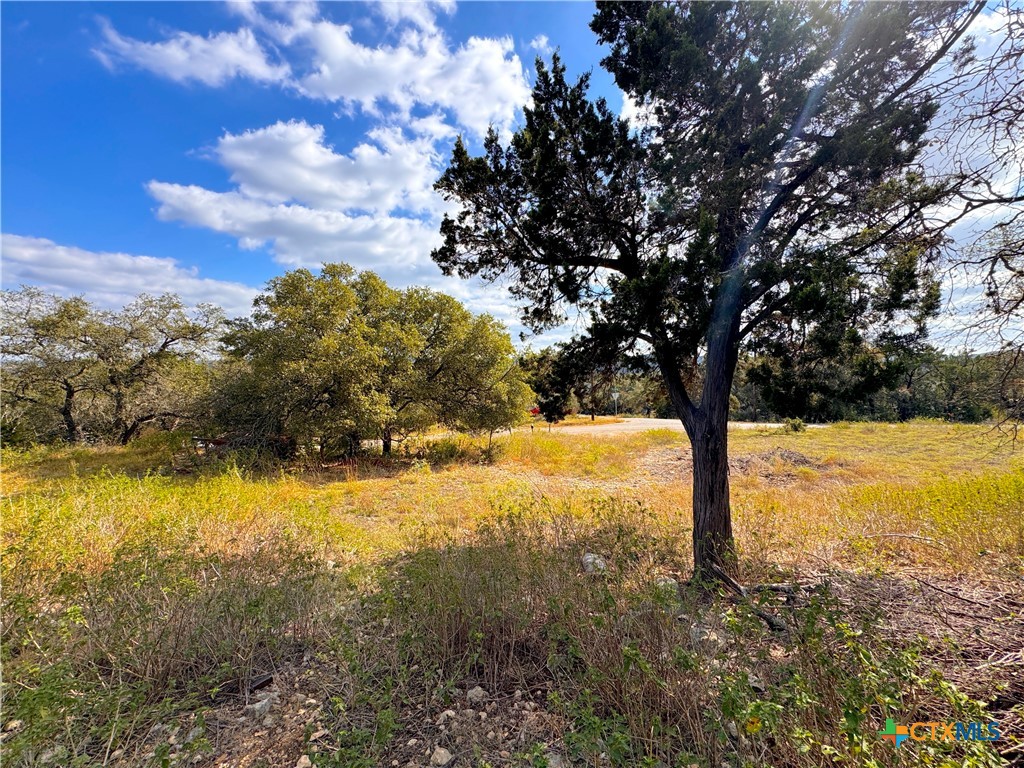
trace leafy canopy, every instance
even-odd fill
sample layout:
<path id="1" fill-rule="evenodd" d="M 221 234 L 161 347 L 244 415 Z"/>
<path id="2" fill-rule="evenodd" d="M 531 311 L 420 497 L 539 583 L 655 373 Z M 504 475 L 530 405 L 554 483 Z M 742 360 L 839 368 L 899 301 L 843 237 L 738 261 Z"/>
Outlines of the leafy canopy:
<path id="1" fill-rule="evenodd" d="M 308 443 L 317 438 L 324 453 L 352 450 L 362 438 L 381 438 L 388 452 L 392 440 L 439 423 L 455 428 L 492 431 L 517 423 L 528 406 L 530 393 L 517 366 L 511 341 L 502 325 L 488 315 L 474 316 L 452 297 L 423 288 L 393 289 L 372 272 L 356 272 L 344 264 L 329 264 L 317 275 L 301 268 L 270 281 L 267 292 L 257 298 L 252 318 L 236 321 L 224 343 L 237 364 L 226 376 L 224 395 L 215 406 L 223 429 L 258 443 L 282 438 Z"/>

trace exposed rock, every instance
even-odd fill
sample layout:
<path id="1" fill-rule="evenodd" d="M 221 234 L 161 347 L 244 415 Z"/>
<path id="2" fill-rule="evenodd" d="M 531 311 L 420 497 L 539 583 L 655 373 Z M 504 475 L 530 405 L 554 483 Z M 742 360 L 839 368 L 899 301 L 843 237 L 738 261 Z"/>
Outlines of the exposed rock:
<path id="1" fill-rule="evenodd" d="M 666 576 L 660 576 L 655 580 L 655 584 L 660 594 L 673 598 L 678 598 L 679 594 L 679 582 L 674 578 Z"/>
<path id="2" fill-rule="evenodd" d="M 692 642 L 696 645 L 720 645 L 722 641 L 713 628 L 699 622 L 695 622 L 690 629 L 690 637 Z"/>
<path id="3" fill-rule="evenodd" d="M 277 694 L 271 694 L 245 707 L 245 713 L 253 719 L 262 719 L 268 714 L 271 708 L 278 700 Z"/>
<path id="4" fill-rule="evenodd" d="M 311 768 L 312 764 L 311 760 L 308 755 L 303 754 L 298 760 L 294 768 Z"/>
<path id="5" fill-rule="evenodd" d="M 9 732 L 17 730 L 23 727 L 24 723 L 22 720 L 11 720 L 5 724 L 3 729 L 5 732 Z"/>
<path id="6" fill-rule="evenodd" d="M 430 761 L 431 765 L 438 766 L 444 766 L 451 762 L 454 756 L 445 748 L 438 746 L 434 750 L 431 756 Z"/>
<path id="7" fill-rule="evenodd" d="M 456 711 L 449 709 L 441 713 L 441 715 L 437 718 L 436 723 L 437 725 L 441 726 L 445 725 L 448 720 L 456 717 Z"/>
<path id="8" fill-rule="evenodd" d="M 484 702 L 488 697 L 488 692 L 480 686 L 476 686 L 467 692 L 466 697 L 470 703 L 477 704 Z"/>
<path id="9" fill-rule="evenodd" d="M 588 574 L 600 574 L 607 572 L 607 563 L 603 557 L 594 553 L 587 553 L 583 555 L 581 562 L 584 572 Z"/>

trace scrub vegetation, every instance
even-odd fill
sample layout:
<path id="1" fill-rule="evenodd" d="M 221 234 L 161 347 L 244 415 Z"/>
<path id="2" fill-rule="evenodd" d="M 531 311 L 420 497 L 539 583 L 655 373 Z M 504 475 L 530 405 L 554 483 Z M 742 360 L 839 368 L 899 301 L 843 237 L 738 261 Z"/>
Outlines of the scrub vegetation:
<path id="1" fill-rule="evenodd" d="M 1024 466 L 1021 451 L 984 427 L 913 421 L 903 425 L 841 424 L 795 432 L 781 427 L 731 432 L 737 537 L 745 583 L 778 586 L 743 599 L 689 588 L 689 452 L 683 434 L 666 430 L 621 434 L 527 427 L 494 439 L 438 436 L 386 459 L 378 455 L 329 464 L 245 465 L 246 454 L 200 455 L 181 434 L 153 433 L 123 448 L 52 447 L 4 452 L 3 615 L 5 762 L 17 765 L 293 765 L 305 754 L 318 766 L 426 764 L 438 747 L 462 765 L 824 765 L 998 765 L 1019 746 L 1021 601 L 1024 554 Z M 921 741 L 897 751 L 876 736 L 887 716 L 906 721 L 999 721 L 1006 736 L 995 743 Z M 262 716 L 254 684 L 267 674 L 279 696 Z M 294 708 L 289 685 L 316 704 Z M 465 695 L 479 684 L 487 699 L 473 704 Z"/>

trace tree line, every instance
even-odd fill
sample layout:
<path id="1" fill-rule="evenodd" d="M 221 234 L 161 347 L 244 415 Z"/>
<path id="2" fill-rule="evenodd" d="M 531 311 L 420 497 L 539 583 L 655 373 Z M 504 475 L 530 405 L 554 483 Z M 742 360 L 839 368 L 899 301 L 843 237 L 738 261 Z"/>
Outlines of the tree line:
<path id="1" fill-rule="evenodd" d="M 858 354 L 832 359 L 828 365 L 801 365 L 789 358 L 773 358 L 743 354 L 738 361 L 728 412 L 732 420 L 762 422 L 798 419 L 806 422 L 865 421 L 899 422 L 917 418 L 931 418 L 964 423 L 1016 421 L 1024 404 L 1024 370 L 1014 349 L 979 352 L 968 350 L 950 352 L 925 344 L 894 359 L 886 359 L 881 352 L 866 346 Z M 678 418 L 663 381 L 651 360 L 630 357 L 607 365 L 595 364 L 570 343 L 524 353 L 521 359 L 537 398 L 540 415 L 554 423 L 571 414 L 641 416 L 659 418 Z"/>
<path id="2" fill-rule="evenodd" d="M 105 442 L 125 444 L 147 429 L 189 429 L 197 435 L 233 446 L 259 449 L 287 458 L 301 450 L 327 458 L 357 452 L 365 440 L 379 440 L 385 455 L 409 435 L 440 425 L 455 430 L 493 435 L 526 419 L 533 397 L 505 327 L 489 315 L 474 315 L 451 296 L 423 288 L 393 289 L 375 274 L 332 263 L 316 275 L 300 268 L 270 281 L 248 317 L 230 320 L 215 306 L 187 307 L 176 295 L 142 296 L 119 311 L 99 309 L 80 297 L 62 298 L 31 287 L 3 293 L 2 352 L 4 365 L 2 427 L 4 444 Z"/>

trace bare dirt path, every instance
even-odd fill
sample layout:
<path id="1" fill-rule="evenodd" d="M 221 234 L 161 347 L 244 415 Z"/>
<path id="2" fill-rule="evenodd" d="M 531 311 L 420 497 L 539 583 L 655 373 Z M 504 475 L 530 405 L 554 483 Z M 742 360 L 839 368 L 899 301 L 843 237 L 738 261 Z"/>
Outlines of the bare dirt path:
<path id="1" fill-rule="evenodd" d="M 581 433 L 599 435 L 608 435 L 627 434 L 660 429 L 666 429 L 683 433 L 684 429 L 679 419 L 637 418 L 624 418 L 617 422 L 607 423 L 574 422 L 568 424 L 554 425 L 552 431 L 573 434 Z M 730 422 L 730 429 L 779 429 L 785 425 L 776 423 Z M 536 429 L 546 429 L 546 425 L 536 425 Z M 811 427 L 816 427 L 821 425 L 807 425 Z"/>

